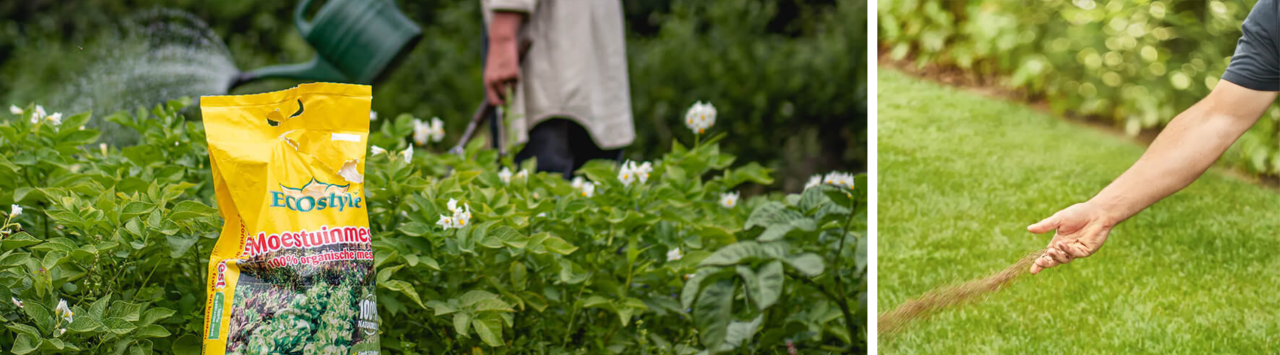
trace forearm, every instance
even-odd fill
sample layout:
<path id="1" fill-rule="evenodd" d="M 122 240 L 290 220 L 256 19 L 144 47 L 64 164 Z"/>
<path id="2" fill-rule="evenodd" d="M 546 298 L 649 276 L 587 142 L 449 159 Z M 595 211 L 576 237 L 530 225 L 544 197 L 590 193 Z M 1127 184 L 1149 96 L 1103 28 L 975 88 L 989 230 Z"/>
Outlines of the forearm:
<path id="1" fill-rule="evenodd" d="M 525 14 L 519 12 L 501 11 L 495 11 L 489 26 L 489 36 L 491 45 L 498 44 L 502 44 L 515 43 L 519 29 L 523 21 Z"/>
<path id="2" fill-rule="evenodd" d="M 1184 188 L 1199 177 L 1257 120 L 1257 116 L 1243 117 L 1229 108 L 1221 107 L 1231 100 L 1212 100 L 1206 99 L 1178 115 L 1160 134 L 1140 159 L 1129 169 L 1092 199 L 1088 202 L 1097 205 L 1107 212 L 1113 223 L 1119 223 L 1167 196 Z"/>

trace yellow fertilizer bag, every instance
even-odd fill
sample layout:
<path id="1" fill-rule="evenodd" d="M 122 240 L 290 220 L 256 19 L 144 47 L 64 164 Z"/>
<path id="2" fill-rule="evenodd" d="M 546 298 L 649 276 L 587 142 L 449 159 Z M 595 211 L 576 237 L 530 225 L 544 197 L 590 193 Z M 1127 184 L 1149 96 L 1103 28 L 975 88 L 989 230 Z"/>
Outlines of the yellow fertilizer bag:
<path id="1" fill-rule="evenodd" d="M 205 314 L 203 354 L 378 354 L 379 346 L 374 265 L 363 182 L 365 156 L 369 127 L 371 86 L 319 83 L 302 85 L 282 91 L 252 95 L 203 97 L 200 101 L 207 138 L 219 213 L 224 218 L 223 230 L 209 259 Z"/>

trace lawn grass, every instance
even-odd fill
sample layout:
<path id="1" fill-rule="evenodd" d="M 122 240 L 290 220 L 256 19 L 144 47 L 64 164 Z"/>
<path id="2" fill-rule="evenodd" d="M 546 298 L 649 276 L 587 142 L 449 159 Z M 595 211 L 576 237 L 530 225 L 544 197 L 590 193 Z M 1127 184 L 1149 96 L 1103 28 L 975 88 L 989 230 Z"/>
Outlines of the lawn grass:
<path id="1" fill-rule="evenodd" d="M 1275 353 L 1280 345 L 1280 194 L 1213 170 L 1189 187 L 1118 226 L 1098 255 L 1034 276 L 1030 275 L 976 303 L 946 311 L 916 324 L 888 342 L 879 342 L 883 353 L 969 354 L 974 353 L 1078 354 L 1087 353 Z M 879 72 L 878 308 L 882 313 L 935 287 L 978 278 L 1003 269 L 1028 252 L 1044 247 L 1050 237 L 1027 233 L 1024 227 L 1070 204 L 1088 199 L 1136 160 L 1145 148 L 1109 133 L 1073 124 L 1024 106 L 926 82 L 883 67 Z"/>

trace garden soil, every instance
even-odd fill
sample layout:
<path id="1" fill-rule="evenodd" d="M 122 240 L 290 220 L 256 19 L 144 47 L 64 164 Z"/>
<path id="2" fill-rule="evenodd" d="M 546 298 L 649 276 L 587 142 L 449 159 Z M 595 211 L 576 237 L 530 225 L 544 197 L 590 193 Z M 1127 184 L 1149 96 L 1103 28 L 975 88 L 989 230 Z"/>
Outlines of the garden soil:
<path id="1" fill-rule="evenodd" d="M 981 279 L 969 281 L 961 284 L 942 287 L 931 290 L 917 298 L 907 301 L 896 308 L 880 315 L 878 319 L 878 331 L 881 341 L 889 341 L 900 332 L 904 330 L 914 321 L 925 318 L 946 309 L 975 299 L 980 296 L 999 290 L 1021 276 L 1028 273 L 1033 262 L 1044 253 L 1043 249 L 1027 255 L 1012 265 L 1001 271 Z"/>

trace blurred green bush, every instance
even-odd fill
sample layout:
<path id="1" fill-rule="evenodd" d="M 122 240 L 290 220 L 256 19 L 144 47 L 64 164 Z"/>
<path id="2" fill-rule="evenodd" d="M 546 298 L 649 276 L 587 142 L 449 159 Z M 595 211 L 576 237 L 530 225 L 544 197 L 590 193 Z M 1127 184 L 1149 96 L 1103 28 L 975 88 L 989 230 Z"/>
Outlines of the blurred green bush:
<path id="1" fill-rule="evenodd" d="M 1165 126 L 1176 114 L 1205 96 L 1217 83 L 1228 64 L 1240 34 L 1240 26 L 1256 0 L 1237 1 L 1171 0 L 955 0 L 880 0 L 878 10 L 881 46 L 893 60 L 910 60 L 920 67 L 931 65 L 958 68 L 978 78 L 992 80 L 1034 99 L 1045 99 L 1055 112 L 1085 115 L 1110 121 L 1130 135 Z M 1280 175 L 1280 141 L 1276 121 L 1280 119 L 1280 105 L 1276 106 L 1226 154 L 1229 162 L 1243 165 L 1253 173 Z"/>
<path id="2" fill-rule="evenodd" d="M 688 138 L 691 133 L 673 124 L 694 101 L 709 101 L 719 109 L 720 126 L 731 134 L 722 144 L 725 151 L 776 169 L 781 189 L 798 192 L 810 173 L 833 170 L 866 170 L 866 0 L 725 1 L 663 0 L 624 3 L 633 107 L 638 139 L 625 153 L 632 158 L 651 157 L 670 148 L 673 138 Z M 289 21 L 294 1 L 98 0 L 46 1 L 0 2 L 0 97 L 5 105 L 43 101 L 77 78 L 80 69 L 95 58 L 86 54 L 123 19 L 140 10 L 161 7 L 188 11 L 207 22 L 225 41 L 240 69 L 308 60 L 313 54 Z M 424 39 L 389 79 L 375 87 L 374 111 L 407 112 L 422 118 L 437 116 L 446 121 L 447 144 L 456 139 L 483 95 L 480 79 L 482 21 L 478 1 L 428 1 L 399 1 L 404 12 L 424 27 Z M 259 92 L 289 87 L 293 82 L 264 82 L 240 88 L 235 93 Z M 156 103 L 172 98 L 155 98 Z"/>

